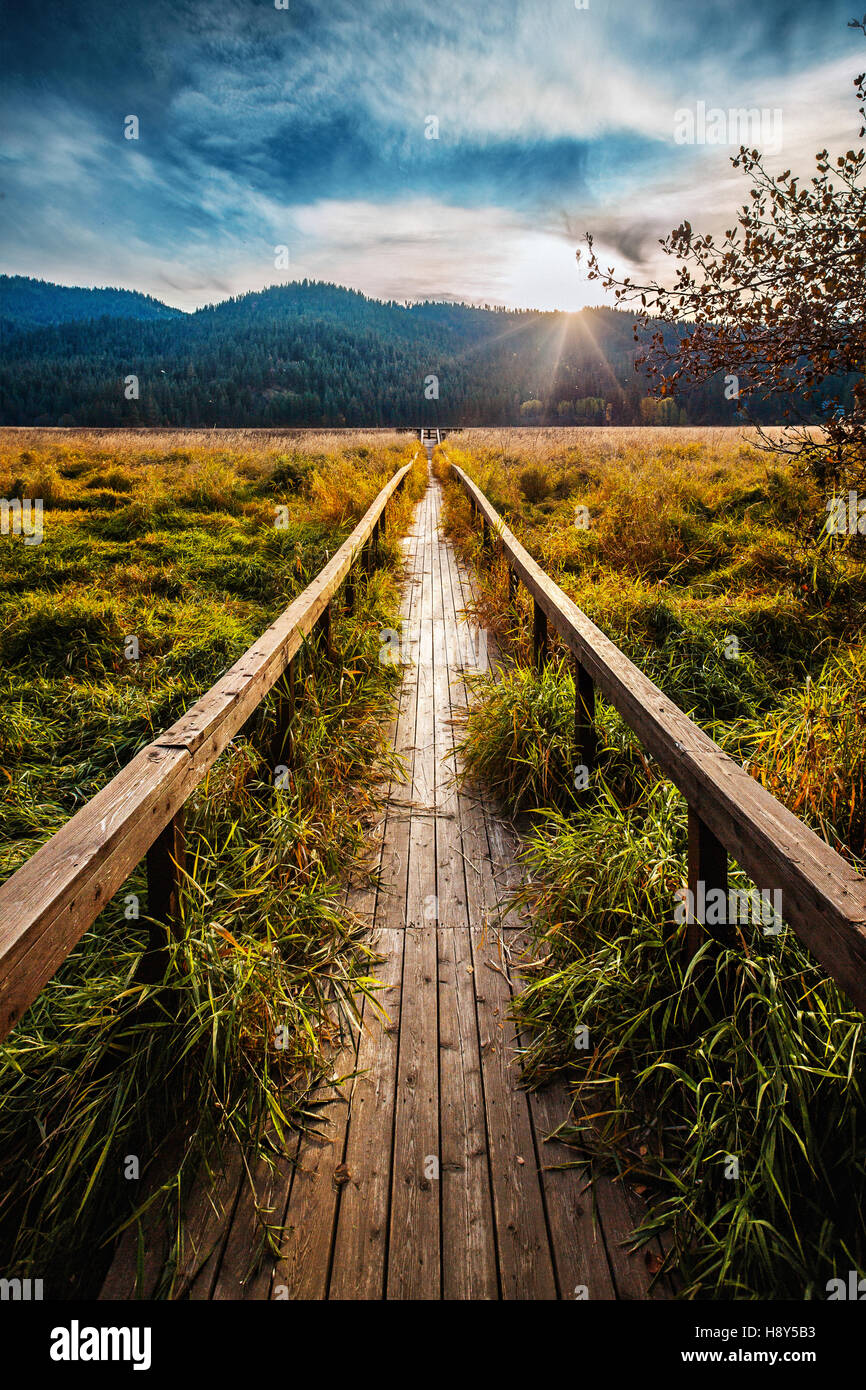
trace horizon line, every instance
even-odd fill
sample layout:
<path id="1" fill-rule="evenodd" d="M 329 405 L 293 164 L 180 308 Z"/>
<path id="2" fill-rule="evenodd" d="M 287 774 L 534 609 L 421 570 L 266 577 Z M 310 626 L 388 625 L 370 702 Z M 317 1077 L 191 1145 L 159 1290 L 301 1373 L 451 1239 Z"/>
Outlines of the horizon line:
<path id="1" fill-rule="evenodd" d="M 351 285 L 305 276 L 227 295 L 222 299 L 210 301 L 193 309 L 184 309 L 145 290 L 120 284 L 93 285 L 61 282 L 5 270 L 0 273 L 0 280 L 21 280 L 62 289 L 92 291 L 115 291 L 140 295 L 186 318 L 255 295 L 260 295 L 297 285 L 324 286 L 357 295 L 368 302 L 403 308 L 434 304 L 508 314 L 534 314 L 540 316 L 554 316 L 577 317 L 587 310 L 606 310 L 612 312 L 625 312 L 619 306 L 601 303 L 582 306 L 577 310 L 555 309 L 543 309 L 532 306 L 508 305 L 494 302 L 452 299 L 445 296 L 408 296 L 404 299 L 383 298 Z"/>

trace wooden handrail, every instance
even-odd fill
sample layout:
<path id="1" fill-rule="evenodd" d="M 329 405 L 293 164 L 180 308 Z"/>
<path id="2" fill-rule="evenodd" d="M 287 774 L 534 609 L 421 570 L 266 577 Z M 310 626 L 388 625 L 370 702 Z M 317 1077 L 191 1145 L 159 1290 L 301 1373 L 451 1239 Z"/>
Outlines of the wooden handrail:
<path id="1" fill-rule="evenodd" d="M 309 585 L 213 687 L 163 733 L 140 752 L 0 887 L 0 1039 L 6 1035 L 137 865 L 181 812 L 185 801 L 287 668 L 368 543 L 375 544 L 384 509 L 411 469 L 413 460 L 398 470 L 339 549 Z"/>
<path id="2" fill-rule="evenodd" d="M 489 527 L 503 547 L 509 565 L 532 595 L 535 607 L 534 633 L 537 652 L 544 648 L 547 622 L 552 624 L 577 662 L 582 708 L 575 713 L 578 725 L 586 730 L 592 683 L 603 693 L 685 797 L 689 807 L 690 888 L 701 878 L 709 887 L 727 888 L 726 850 L 736 859 L 759 889 L 781 890 L 783 917 L 861 1011 L 866 1011 L 866 878 L 749 775 L 625 656 L 528 554 L 475 483 L 454 462 L 449 465 L 482 518 L 485 533 Z"/>

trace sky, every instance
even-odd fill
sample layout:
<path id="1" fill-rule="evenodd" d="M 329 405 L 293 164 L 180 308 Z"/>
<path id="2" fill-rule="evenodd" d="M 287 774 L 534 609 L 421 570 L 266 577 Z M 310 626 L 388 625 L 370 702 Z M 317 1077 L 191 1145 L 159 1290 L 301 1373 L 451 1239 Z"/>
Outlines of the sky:
<path id="1" fill-rule="evenodd" d="M 789 168 L 811 177 L 816 150 L 843 151 L 856 144 L 860 122 L 851 82 L 866 65 L 866 38 L 846 25 L 863 0 L 402 0 L 145 0 L 18 0 L 3 6 L 0 52 L 5 78 L 0 106 L 0 269 L 66 284 L 118 286 L 147 292 L 183 310 L 304 276 L 345 285 L 384 299 L 441 299 L 571 311 L 606 298 L 574 259 L 585 232 L 592 232 L 603 264 L 625 274 L 671 281 L 673 269 L 657 242 L 685 218 L 699 231 L 723 232 L 747 197 L 748 183 L 729 161 L 741 141 L 740 109 L 763 113 L 752 130 L 772 172 Z"/>

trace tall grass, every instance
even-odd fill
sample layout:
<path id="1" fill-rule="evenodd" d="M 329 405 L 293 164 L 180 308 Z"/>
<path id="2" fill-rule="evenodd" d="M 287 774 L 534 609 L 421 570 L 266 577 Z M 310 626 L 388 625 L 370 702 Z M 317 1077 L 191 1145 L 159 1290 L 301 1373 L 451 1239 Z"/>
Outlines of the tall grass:
<path id="1" fill-rule="evenodd" d="M 510 810 L 529 813 L 525 881 L 516 903 L 529 914 L 537 957 L 514 1007 L 526 1044 L 522 1062 L 529 1085 L 565 1078 L 575 1098 L 570 1137 L 647 1197 L 648 1215 L 634 1239 L 667 1229 L 685 1298 L 823 1298 L 828 1280 L 866 1269 L 866 1106 L 863 1020 L 787 926 L 778 934 L 743 926 L 730 949 L 709 944 L 691 961 L 673 908 L 687 872 L 686 806 L 612 708 L 599 702 L 599 763 L 588 792 L 574 789 L 574 681 L 554 641 L 552 662 L 541 674 L 528 667 L 530 615 L 524 599 L 509 607 L 503 565 L 483 563 L 461 493 L 446 480 L 447 526 L 477 570 L 480 616 L 493 624 L 505 658 L 501 672 L 478 680 L 462 737 L 465 776 L 487 780 Z M 820 538 L 821 503 L 800 480 L 765 468 L 748 443 L 729 436 L 672 442 L 653 432 L 605 431 L 599 440 L 564 446 L 552 463 L 518 437 L 464 450 L 458 461 L 510 506 L 509 525 L 573 598 L 671 696 L 762 782 L 857 864 L 864 855 L 863 564 L 856 544 L 830 551 Z M 593 525 L 576 533 L 568 514 L 587 498 Z M 751 888 L 738 866 L 732 865 L 732 887 Z M 578 1027 L 589 1029 L 589 1048 L 575 1045 Z"/>
<path id="2" fill-rule="evenodd" d="M 672 920 L 671 903 L 686 870 L 685 809 L 669 785 L 658 783 L 627 811 L 603 785 L 596 803 L 577 818 L 549 812 L 529 839 L 526 861 L 532 884 L 525 892 L 544 968 L 516 999 L 516 1017 L 531 1039 L 523 1061 L 531 1085 L 565 1074 L 575 1091 L 572 1138 L 647 1196 L 650 1208 L 637 1240 L 668 1229 L 685 1298 L 824 1298 L 828 1280 L 866 1267 L 866 1156 L 862 1142 L 864 1118 L 864 1023 L 789 930 L 772 937 L 748 927 L 734 949 L 716 952 L 710 945 L 690 964 L 681 927 Z M 589 1048 L 574 1047 L 577 1027 L 589 1029 Z"/>
<path id="3" fill-rule="evenodd" d="M 274 784 L 275 695 L 270 695 L 186 804 L 187 865 L 182 894 L 182 929 L 159 987 L 136 978 L 149 933 L 143 867 L 136 870 L 0 1049 L 0 1248 L 4 1273 L 45 1278 L 49 1297 L 98 1292 L 116 1234 L 153 1196 L 149 1179 L 182 1141 L 161 1192 L 169 1228 L 183 1234 L 183 1202 L 199 1166 L 221 1145 L 239 1143 L 248 1159 L 285 1153 L 296 1128 L 316 1121 L 311 1099 L 331 1073 L 334 1041 L 357 1027 L 358 1000 L 377 991 L 374 960 L 362 926 L 344 906 L 347 876 L 367 873 L 366 837 L 383 779 L 394 767 L 383 723 L 396 687 L 394 669 L 378 662 L 380 630 L 396 621 L 398 534 L 424 484 L 420 467 L 396 505 L 381 569 L 358 581 L 353 612 L 334 604 L 333 661 L 311 644 L 301 658 L 291 774 L 284 789 Z M 223 437 L 218 453 L 140 435 L 92 449 L 76 435 L 56 444 L 36 437 L 64 481 L 62 512 L 46 507 L 45 540 L 35 548 L 6 537 L 0 599 L 3 719 L 0 725 L 2 877 L 7 876 L 138 750 L 203 692 L 314 575 L 347 533 L 359 486 L 357 439 L 303 440 L 300 483 L 271 439 Z M 0 462 L 32 496 L 46 460 L 18 434 L 0 436 Z M 414 450 L 380 438 L 368 456 L 370 496 Z M 317 503 L 312 470 L 353 487 L 340 520 Z M 131 1153 L 140 1158 L 143 1180 L 127 1182 L 123 1166 Z M 139 661 L 125 659 L 124 638 L 139 636 Z M 131 506 L 141 509 L 134 525 L 113 525 Z M 275 504 L 288 508 L 288 526 L 274 528 Z M 131 895 L 140 901 L 140 915 L 129 917 Z"/>

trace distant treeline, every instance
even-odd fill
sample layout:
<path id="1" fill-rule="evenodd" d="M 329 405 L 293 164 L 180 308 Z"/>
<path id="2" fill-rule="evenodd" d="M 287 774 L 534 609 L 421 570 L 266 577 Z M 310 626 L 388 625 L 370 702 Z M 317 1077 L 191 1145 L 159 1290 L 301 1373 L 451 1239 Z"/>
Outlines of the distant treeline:
<path id="1" fill-rule="evenodd" d="M 632 315 L 608 309 L 587 309 L 576 315 L 502 310 L 431 302 L 411 305 L 381 302 L 333 285 L 301 281 L 236 298 L 184 315 L 147 297 L 117 290 L 81 291 L 17 277 L 0 277 L 0 322 L 4 354 L 0 370 L 0 423 L 19 425 L 239 426 L 448 424 L 735 424 L 737 400 L 726 399 L 723 375 L 686 396 L 670 401 L 647 400 L 647 380 L 636 370 Z"/>

